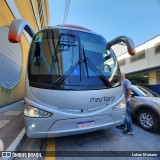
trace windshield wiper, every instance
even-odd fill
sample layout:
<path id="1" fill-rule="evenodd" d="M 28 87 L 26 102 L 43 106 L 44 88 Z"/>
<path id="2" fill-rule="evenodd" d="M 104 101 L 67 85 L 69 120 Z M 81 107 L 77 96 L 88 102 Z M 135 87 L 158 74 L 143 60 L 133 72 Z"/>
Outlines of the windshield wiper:
<path id="1" fill-rule="evenodd" d="M 51 67 L 50 72 L 53 72 L 53 66 L 56 71 L 56 66 L 55 68 L 56 64 L 55 64 L 57 61 L 58 65 L 58 72 L 60 76 L 60 69 L 59 64 L 58 53 L 64 51 L 68 51 L 71 46 L 76 46 L 74 38 L 73 40 L 66 39 L 65 41 L 64 39 L 62 40 L 61 41 L 62 37 L 70 37 L 75 38 L 75 35 L 70 34 L 68 33 L 69 34 L 63 33 L 61 33 L 59 37 L 59 39 L 55 48 L 55 44 L 53 40 L 55 51 L 53 56 L 52 54 L 52 61 L 53 65 Z M 51 35 L 52 37 L 52 34 Z"/>
<path id="2" fill-rule="evenodd" d="M 84 60 L 83 61 L 85 65 L 87 76 L 88 79 L 89 77 L 88 68 L 87 64 L 87 60 L 84 48 L 83 44 L 82 43 L 83 52 Z"/>
<path id="3" fill-rule="evenodd" d="M 87 73 L 87 77 L 88 75 L 88 67 L 92 70 L 103 83 L 106 87 L 109 87 L 107 86 L 112 87 L 112 85 L 109 80 L 105 77 L 101 71 L 87 58 L 89 57 L 86 57 L 85 50 L 84 51 L 84 47 L 83 45 L 83 50 L 84 60 L 83 60 L 85 64 Z"/>
<path id="4" fill-rule="evenodd" d="M 81 80 L 81 66 L 82 62 L 84 62 L 87 74 L 88 79 L 89 78 L 88 69 L 88 67 L 92 70 L 103 83 L 106 87 L 112 87 L 112 85 L 108 79 L 106 79 L 106 78 L 100 70 L 87 58 L 85 53 L 84 46 L 83 47 L 83 54 L 84 58 L 83 61 L 81 55 L 79 55 L 79 60 L 67 71 L 61 76 L 57 79 L 57 80 L 53 85 L 54 89 L 55 88 L 61 84 L 70 74 L 72 74 L 73 71 L 79 66 L 80 66 L 80 82 Z"/>
<path id="5" fill-rule="evenodd" d="M 54 89 L 55 88 L 61 84 L 71 73 L 72 75 L 72 73 L 79 65 L 81 67 L 82 59 L 79 59 L 72 67 L 61 76 L 59 77 L 53 85 Z M 80 70 L 80 82 L 81 80 L 81 69 Z"/>
<path id="6" fill-rule="evenodd" d="M 80 66 L 80 82 L 82 79 L 82 70 L 81 72 L 82 68 L 82 65 L 81 65 L 83 61 L 80 52 L 79 53 L 79 60 L 68 70 L 61 76 L 59 77 L 53 85 L 54 88 L 55 86 L 55 88 L 61 84 L 70 74 L 72 74 L 73 71 L 79 66 Z M 55 56 L 56 54 L 56 59 L 58 60 L 57 54 L 58 52 L 58 48 L 57 46 L 60 45 L 58 46 L 63 47 L 67 46 L 69 50 L 69 47 L 74 46 L 74 47 L 76 46 L 74 38 L 73 40 L 69 40 L 69 39 L 67 40 L 61 40 L 61 41 L 59 40 L 57 44 L 56 49 Z M 59 39 L 61 39 L 62 36 L 66 36 L 76 38 L 75 35 L 70 34 L 66 34 L 65 33 L 61 34 Z M 62 50 L 65 51 L 67 50 Z"/>

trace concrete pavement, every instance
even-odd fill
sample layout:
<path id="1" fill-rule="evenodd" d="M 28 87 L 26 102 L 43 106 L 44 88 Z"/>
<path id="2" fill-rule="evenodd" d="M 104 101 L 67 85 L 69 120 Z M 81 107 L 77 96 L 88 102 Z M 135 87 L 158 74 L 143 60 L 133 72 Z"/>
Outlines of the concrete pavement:
<path id="1" fill-rule="evenodd" d="M 23 111 L 24 101 L 19 101 L 19 102 L 6 106 L 2 108 L 0 108 L 0 151 L 17 151 L 19 148 L 26 135 L 25 136 L 24 124 L 23 115 Z M 2 155 L 2 152 L 1 153 Z"/>

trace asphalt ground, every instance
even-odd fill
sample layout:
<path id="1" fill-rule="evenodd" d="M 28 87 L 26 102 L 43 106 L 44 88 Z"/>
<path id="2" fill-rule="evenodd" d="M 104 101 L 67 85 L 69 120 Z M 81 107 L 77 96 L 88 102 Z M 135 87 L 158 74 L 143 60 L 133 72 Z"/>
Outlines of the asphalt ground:
<path id="1" fill-rule="evenodd" d="M 9 149 L 16 149 L 15 142 L 18 145 L 19 145 L 20 139 L 15 140 L 19 135 L 23 129 L 24 127 L 23 111 L 24 101 L 21 101 L 4 107 L 2 108 L 0 108 L 0 151 L 5 151 Z M 24 134 L 21 136 L 24 137 Z M 11 143 L 13 143 L 14 141 L 14 144 Z"/>
<path id="2" fill-rule="evenodd" d="M 0 109 L 0 151 L 21 151 L 25 152 L 29 151 L 42 152 L 48 153 L 49 157 L 37 158 L 28 157 L 24 158 L 15 158 L 15 160 L 19 160 L 23 159 L 30 160 L 30 159 L 34 160 L 38 159 L 39 160 L 44 159 L 48 160 L 52 159 L 61 160 L 76 160 L 74 159 L 83 160 L 99 160 L 103 159 L 116 160 L 130 160 L 134 159 L 139 160 L 160 160 L 160 157 L 123 157 L 123 154 L 126 155 L 127 151 L 132 151 L 128 153 L 135 153 L 139 151 L 143 153 L 155 151 L 157 152 L 160 151 L 160 132 L 152 133 L 146 131 L 142 129 L 135 124 L 134 125 L 134 135 L 124 135 L 121 130 L 114 127 L 94 132 L 77 135 L 72 136 L 60 137 L 56 138 L 36 139 L 27 138 L 25 134 L 23 116 L 23 106 L 24 104 L 23 101 L 16 103 Z M 115 156 L 121 155 L 122 157 L 112 157 Z M 113 154 L 111 158 L 111 153 Z"/>
<path id="3" fill-rule="evenodd" d="M 114 127 L 94 132 L 71 136 L 43 139 L 36 139 L 26 138 L 20 150 L 21 151 L 46 151 L 50 153 L 50 155 L 57 155 L 56 157 L 34 158 L 26 158 L 26 160 L 40 159 L 51 160 L 88 160 L 101 160 L 105 159 L 110 160 L 130 160 L 134 159 L 139 160 L 160 160 L 160 157 L 124 157 L 127 152 L 125 151 L 131 151 L 131 153 L 135 153 L 142 150 L 142 153 L 149 153 L 152 151 L 156 151 L 156 152 L 160 151 L 160 132 L 155 133 L 151 133 L 144 130 L 140 128 L 134 124 L 134 135 L 127 135 L 123 134 L 121 130 Z M 122 157 L 110 157 L 110 153 L 115 153 L 119 153 Z M 22 158 L 16 158 L 16 160 L 20 160 Z M 103 151 L 106 154 L 103 157 Z"/>

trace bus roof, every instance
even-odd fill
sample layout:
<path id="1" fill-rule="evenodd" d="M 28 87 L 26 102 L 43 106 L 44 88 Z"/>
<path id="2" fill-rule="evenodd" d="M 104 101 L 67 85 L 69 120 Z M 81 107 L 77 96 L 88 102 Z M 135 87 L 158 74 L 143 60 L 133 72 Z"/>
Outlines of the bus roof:
<path id="1" fill-rule="evenodd" d="M 88 31 L 93 32 L 91 30 L 80 26 L 74 25 L 69 25 L 64 24 L 60 25 L 56 25 L 63 28 L 75 29 Z"/>
<path id="2" fill-rule="evenodd" d="M 44 28 L 40 30 L 40 31 L 44 29 L 66 29 L 80 31 L 89 33 L 97 35 L 103 37 L 103 36 L 99 34 L 92 31 L 91 30 L 84 27 L 79 26 L 75 25 L 61 24 L 63 25 L 49 26 Z"/>

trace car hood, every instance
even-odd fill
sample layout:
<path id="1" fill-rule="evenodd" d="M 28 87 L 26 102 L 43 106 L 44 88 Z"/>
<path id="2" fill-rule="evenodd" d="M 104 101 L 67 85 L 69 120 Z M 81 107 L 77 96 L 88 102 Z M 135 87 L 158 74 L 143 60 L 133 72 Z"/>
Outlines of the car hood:
<path id="1" fill-rule="evenodd" d="M 160 104 L 160 97 L 144 97 L 146 96 L 142 97 L 144 96 L 140 96 L 136 98 L 141 99 L 142 99 L 146 101 L 149 101 L 154 102 Z"/>

